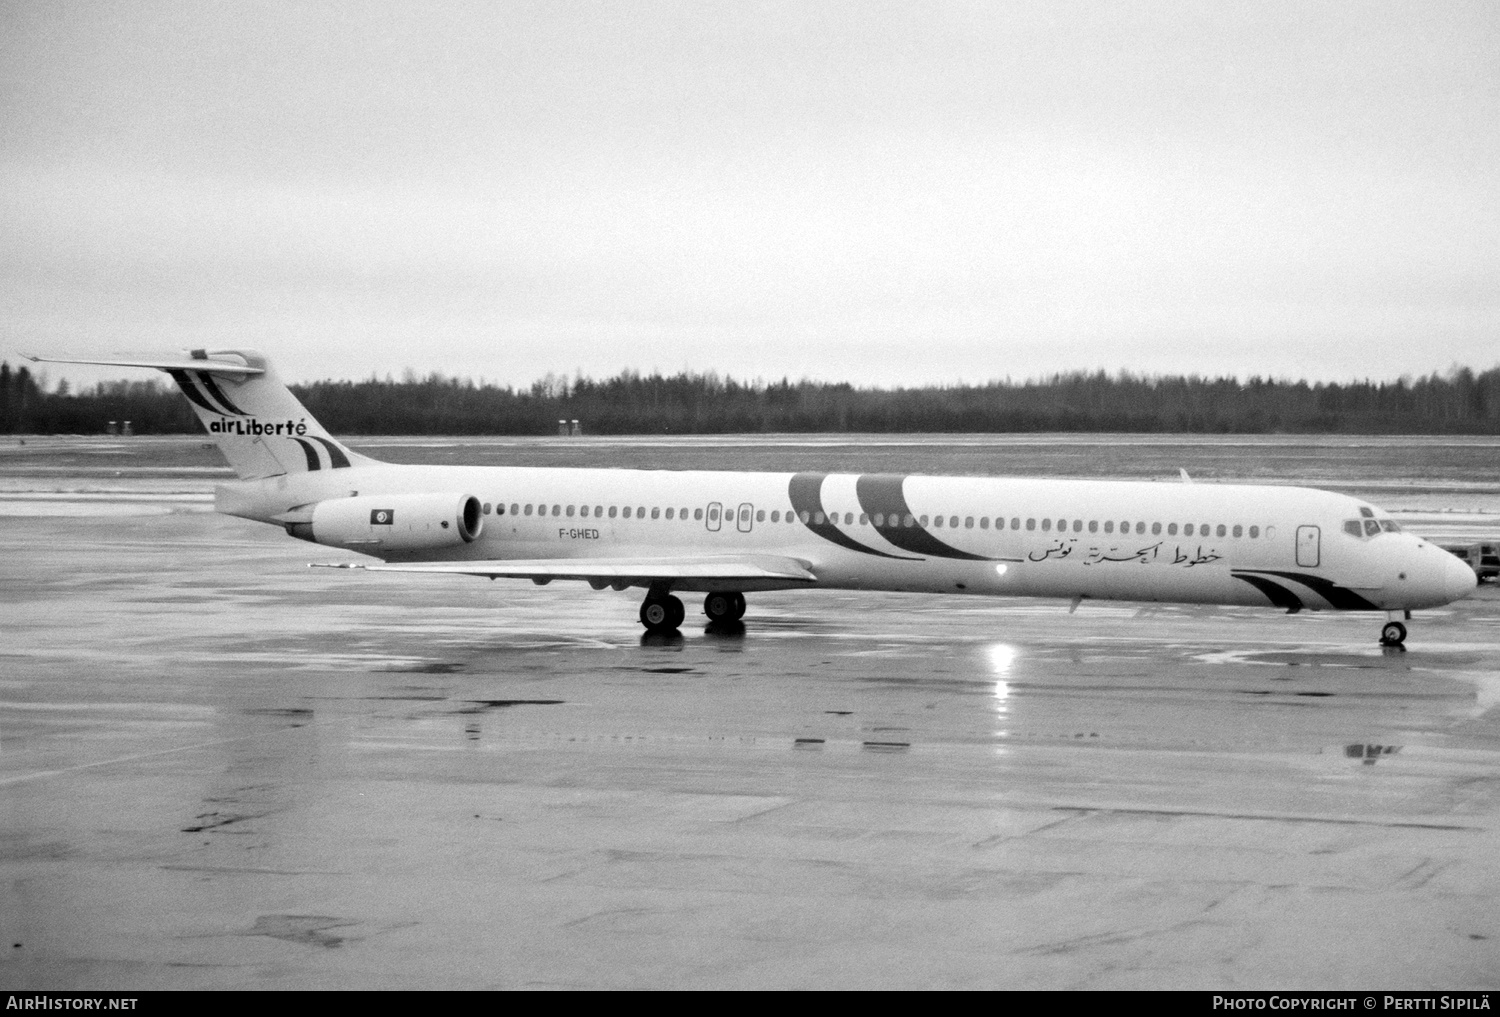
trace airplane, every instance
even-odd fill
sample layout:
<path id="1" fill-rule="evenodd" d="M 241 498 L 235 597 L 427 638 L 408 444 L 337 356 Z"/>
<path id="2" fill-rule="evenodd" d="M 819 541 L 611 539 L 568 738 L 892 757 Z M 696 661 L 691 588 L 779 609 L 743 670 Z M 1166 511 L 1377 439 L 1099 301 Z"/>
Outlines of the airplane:
<path id="1" fill-rule="evenodd" d="M 1478 580 L 1459 558 L 1400 528 L 1387 513 L 1355 497 L 1300 487 L 1203 484 L 1151 482 L 924 475 L 396 465 L 376 461 L 339 442 L 313 418 L 256 350 L 194 350 L 177 355 L 113 359 L 26 356 L 33 361 L 158 369 L 173 378 L 239 478 L 215 488 L 217 512 L 283 527 L 290 536 L 371 556 L 376 562 L 324 566 L 372 571 L 586 582 L 595 590 L 643 588 L 640 621 L 650 633 L 673 633 L 686 619 L 679 593 L 702 594 L 709 625 L 736 623 L 746 612 L 745 593 L 810 588 L 1055 598 L 1149 602 L 1265 606 L 1282 609 L 1385 612 L 1379 643 L 1402 647 L 1412 610 L 1442 606 L 1469 595 Z"/>

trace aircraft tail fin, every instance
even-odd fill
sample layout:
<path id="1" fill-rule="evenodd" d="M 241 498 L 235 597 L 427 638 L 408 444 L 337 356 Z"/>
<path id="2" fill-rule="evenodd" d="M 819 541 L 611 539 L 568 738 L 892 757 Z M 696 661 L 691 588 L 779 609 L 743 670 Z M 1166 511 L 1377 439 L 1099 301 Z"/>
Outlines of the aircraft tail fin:
<path id="1" fill-rule="evenodd" d="M 123 357 L 114 359 L 28 356 L 33 361 L 147 368 L 165 371 L 178 386 L 241 479 L 258 479 L 278 475 L 359 466 L 375 462 L 337 442 L 310 414 L 282 382 L 266 358 L 255 350 L 195 350 L 185 355 Z"/>

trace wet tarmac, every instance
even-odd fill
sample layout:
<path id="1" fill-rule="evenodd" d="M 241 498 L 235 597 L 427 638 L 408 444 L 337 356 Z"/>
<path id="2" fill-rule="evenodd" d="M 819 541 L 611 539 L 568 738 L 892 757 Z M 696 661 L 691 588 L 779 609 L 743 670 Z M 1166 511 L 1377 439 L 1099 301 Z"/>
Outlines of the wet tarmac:
<path id="1" fill-rule="evenodd" d="M 17 508 L 0 520 L 0 989 L 560 987 L 1498 988 L 1500 973 L 1500 590 L 1416 617 L 1405 652 L 1377 647 L 1378 616 L 1091 604 L 819 592 L 753 595 L 744 627 L 708 631 L 694 604 L 680 639 L 642 640 L 634 596 L 583 587 L 307 570 L 306 563 L 340 556 L 143 490 L 96 513 Z"/>

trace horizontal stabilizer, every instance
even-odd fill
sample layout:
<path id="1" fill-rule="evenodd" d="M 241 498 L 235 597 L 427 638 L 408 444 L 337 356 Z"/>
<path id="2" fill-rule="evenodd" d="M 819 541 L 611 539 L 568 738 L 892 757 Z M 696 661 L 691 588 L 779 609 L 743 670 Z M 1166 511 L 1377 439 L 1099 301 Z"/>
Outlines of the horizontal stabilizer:
<path id="1" fill-rule="evenodd" d="M 758 555 L 721 557 L 594 558 L 407 563 L 387 564 L 316 564 L 311 567 L 346 568 L 373 571 L 465 575 L 493 578 L 527 578 L 537 580 L 571 579 L 615 582 L 665 580 L 708 580 L 745 581 L 785 580 L 816 582 L 816 577 L 804 563 L 788 557 Z"/>
<path id="2" fill-rule="evenodd" d="M 75 364 L 157 369 L 167 371 L 193 371 L 244 377 L 264 374 L 264 368 L 250 366 L 242 362 L 191 356 L 186 354 L 161 356 L 141 355 L 126 355 L 110 358 L 63 356 L 40 356 L 23 352 L 22 356 L 33 362 Z"/>

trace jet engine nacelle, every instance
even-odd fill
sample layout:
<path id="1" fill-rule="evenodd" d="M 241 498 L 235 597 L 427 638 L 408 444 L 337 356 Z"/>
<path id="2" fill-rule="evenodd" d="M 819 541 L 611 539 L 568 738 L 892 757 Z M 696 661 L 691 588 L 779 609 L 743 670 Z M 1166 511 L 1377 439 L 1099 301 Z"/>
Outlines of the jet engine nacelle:
<path id="1" fill-rule="evenodd" d="M 313 506 L 310 521 L 290 524 L 287 529 L 292 535 L 327 545 L 346 547 L 371 553 L 432 550 L 456 546 L 476 540 L 483 529 L 482 505 L 475 496 L 458 493 L 418 494 L 357 496 L 320 502 Z"/>

